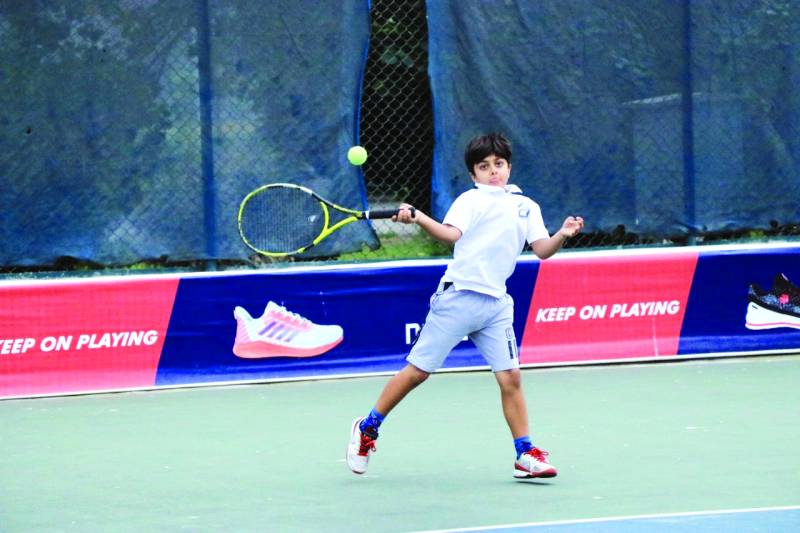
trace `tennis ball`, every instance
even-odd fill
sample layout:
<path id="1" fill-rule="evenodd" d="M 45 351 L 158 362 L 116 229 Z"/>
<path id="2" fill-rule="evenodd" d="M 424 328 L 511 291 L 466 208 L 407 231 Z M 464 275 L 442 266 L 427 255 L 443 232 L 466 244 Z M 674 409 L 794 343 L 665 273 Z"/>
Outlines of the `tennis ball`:
<path id="1" fill-rule="evenodd" d="M 352 165 L 359 166 L 363 165 L 367 159 L 367 151 L 361 146 L 356 145 L 352 147 L 348 150 L 347 155 L 348 160 Z"/>

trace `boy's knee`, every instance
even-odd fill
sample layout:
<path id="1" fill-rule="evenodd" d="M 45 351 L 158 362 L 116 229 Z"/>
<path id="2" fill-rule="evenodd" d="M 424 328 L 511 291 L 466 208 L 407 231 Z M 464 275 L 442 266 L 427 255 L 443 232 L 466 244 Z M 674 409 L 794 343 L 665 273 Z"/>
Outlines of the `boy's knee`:
<path id="1" fill-rule="evenodd" d="M 511 392 L 521 389 L 521 374 L 519 369 L 511 369 L 509 370 L 501 371 L 496 374 L 498 383 L 503 392 Z"/>
<path id="2" fill-rule="evenodd" d="M 409 364 L 407 367 L 408 371 L 408 376 L 410 380 L 415 386 L 420 384 L 424 382 L 431 374 L 420 369 L 413 365 Z"/>

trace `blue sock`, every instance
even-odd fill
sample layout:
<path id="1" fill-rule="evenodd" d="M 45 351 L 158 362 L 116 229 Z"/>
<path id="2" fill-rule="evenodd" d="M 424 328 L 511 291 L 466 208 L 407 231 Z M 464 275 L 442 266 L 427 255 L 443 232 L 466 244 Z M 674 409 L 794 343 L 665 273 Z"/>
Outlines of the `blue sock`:
<path id="1" fill-rule="evenodd" d="M 367 417 L 363 419 L 359 426 L 361 432 L 366 434 L 373 438 L 377 438 L 379 428 L 385 417 L 373 408 L 367 416 Z"/>
<path id="2" fill-rule="evenodd" d="M 533 448 L 532 442 L 530 436 L 524 436 L 514 440 L 514 443 L 517 455 L 517 460 L 524 453 Z"/>

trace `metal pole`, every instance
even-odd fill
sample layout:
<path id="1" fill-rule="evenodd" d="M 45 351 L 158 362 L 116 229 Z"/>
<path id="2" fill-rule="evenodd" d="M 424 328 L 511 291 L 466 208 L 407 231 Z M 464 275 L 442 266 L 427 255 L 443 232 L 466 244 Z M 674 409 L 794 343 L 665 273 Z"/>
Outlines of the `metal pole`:
<path id="1" fill-rule="evenodd" d="M 692 65 L 692 33 L 691 0 L 684 0 L 682 12 L 683 32 L 683 63 L 682 106 L 682 131 L 684 212 L 685 222 L 688 228 L 688 245 L 696 244 L 695 190 L 694 132 L 693 121 L 693 88 Z"/>
<path id="2" fill-rule="evenodd" d="M 201 171 L 203 182 L 204 231 L 205 239 L 206 270 L 216 270 L 217 247 L 216 238 L 216 200 L 214 170 L 213 140 L 212 136 L 213 128 L 213 92 L 211 66 L 211 48 L 209 10 L 208 0 L 197 0 L 197 16 L 198 68 L 198 91 L 200 114 L 201 152 Z"/>

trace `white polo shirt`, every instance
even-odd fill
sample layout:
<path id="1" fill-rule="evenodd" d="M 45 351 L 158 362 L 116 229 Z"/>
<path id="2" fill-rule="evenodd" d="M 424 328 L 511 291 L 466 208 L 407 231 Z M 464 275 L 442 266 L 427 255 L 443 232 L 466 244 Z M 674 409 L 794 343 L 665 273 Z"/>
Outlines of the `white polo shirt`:
<path id="1" fill-rule="evenodd" d="M 476 184 L 475 188 L 461 194 L 454 202 L 442 222 L 460 229 L 463 236 L 455 243 L 453 259 L 441 280 L 452 282 L 457 290 L 469 290 L 500 298 L 506 293 L 506 281 L 514 271 L 516 263 L 526 241 L 530 243 L 550 236 L 544 224 L 539 205 L 528 197 L 522 195 L 520 189 L 514 185 L 507 185 L 505 189 L 494 186 Z"/>

